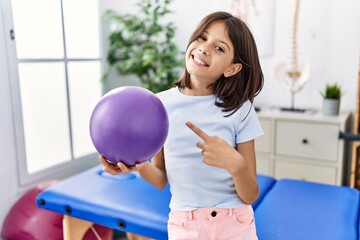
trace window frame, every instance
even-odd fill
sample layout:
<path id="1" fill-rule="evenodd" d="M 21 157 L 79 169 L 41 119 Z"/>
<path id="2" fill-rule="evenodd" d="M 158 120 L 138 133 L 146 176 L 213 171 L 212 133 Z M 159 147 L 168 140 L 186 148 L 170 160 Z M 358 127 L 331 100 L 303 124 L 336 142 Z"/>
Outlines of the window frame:
<path id="1" fill-rule="evenodd" d="M 61 3 L 62 28 L 64 49 L 64 58 L 52 59 L 18 59 L 16 51 L 16 32 L 14 29 L 14 23 L 12 11 L 11 0 L 1 0 L 3 8 L 1 12 L 3 16 L 5 30 L 6 46 L 9 75 L 8 79 L 10 87 L 12 118 L 14 122 L 14 134 L 16 154 L 18 186 L 21 188 L 50 179 L 59 179 L 67 177 L 99 164 L 98 157 L 98 153 L 95 152 L 78 158 L 74 158 L 73 143 L 73 138 L 71 126 L 71 111 L 69 91 L 68 63 L 78 61 L 98 61 L 101 69 L 101 75 L 103 71 L 103 67 L 101 31 L 101 25 L 100 1 L 96 0 L 98 6 L 99 38 L 99 48 L 100 54 L 99 58 L 67 58 L 66 51 L 66 46 L 64 30 L 64 16 L 62 8 L 63 4 L 62 0 L 59 0 Z M 25 142 L 24 125 L 22 113 L 21 95 L 20 88 L 20 82 L 18 68 L 19 63 L 28 63 L 30 62 L 59 62 L 64 64 L 65 70 L 65 77 L 67 93 L 67 107 L 71 150 L 71 159 L 67 161 L 30 174 L 27 170 L 26 149 Z M 104 92 L 104 86 L 101 91 Z"/>

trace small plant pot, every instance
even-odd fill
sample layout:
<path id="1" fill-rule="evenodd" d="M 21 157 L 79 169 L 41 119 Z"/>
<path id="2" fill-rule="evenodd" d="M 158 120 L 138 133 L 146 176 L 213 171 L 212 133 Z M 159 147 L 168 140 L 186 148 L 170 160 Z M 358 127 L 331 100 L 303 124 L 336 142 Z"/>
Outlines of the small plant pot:
<path id="1" fill-rule="evenodd" d="M 326 115 L 337 115 L 339 114 L 340 100 L 336 99 L 324 99 L 323 104 L 323 114 Z"/>

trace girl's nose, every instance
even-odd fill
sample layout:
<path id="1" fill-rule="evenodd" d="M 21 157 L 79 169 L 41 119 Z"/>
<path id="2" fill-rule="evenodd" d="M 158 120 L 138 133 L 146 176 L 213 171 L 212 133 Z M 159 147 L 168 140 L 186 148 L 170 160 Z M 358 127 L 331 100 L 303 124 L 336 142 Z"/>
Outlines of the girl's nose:
<path id="1" fill-rule="evenodd" d="M 201 45 L 203 46 L 199 46 L 198 51 L 203 54 L 208 55 L 209 55 L 209 53 L 208 49 L 206 45 Z"/>

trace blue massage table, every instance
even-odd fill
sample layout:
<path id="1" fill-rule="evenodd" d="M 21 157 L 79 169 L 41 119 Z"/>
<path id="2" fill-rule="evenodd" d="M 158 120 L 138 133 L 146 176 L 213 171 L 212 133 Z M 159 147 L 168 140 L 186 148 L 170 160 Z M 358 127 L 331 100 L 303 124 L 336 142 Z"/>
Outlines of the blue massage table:
<path id="1" fill-rule="evenodd" d="M 80 240 L 88 229 L 95 223 L 114 229 L 133 233 L 159 240 L 167 239 L 167 219 L 170 210 L 168 206 L 171 196 L 168 185 L 164 190 L 157 190 L 135 173 L 123 175 L 112 176 L 102 171 L 100 166 L 98 166 L 62 181 L 38 194 L 36 201 L 38 207 L 64 214 L 63 224 L 64 240 Z M 360 195 L 358 189 L 297 180 L 283 179 L 277 180 L 269 176 L 257 175 L 260 191 L 260 196 L 253 206 L 255 213 L 257 232 L 260 240 L 359 240 L 359 209 Z"/>
<path id="2" fill-rule="evenodd" d="M 36 202 L 38 207 L 60 213 L 64 215 L 63 225 L 64 237 L 65 240 L 80 240 L 88 229 L 95 223 L 114 229 L 133 233 L 159 240 L 167 239 L 167 224 L 168 214 L 170 210 L 169 205 L 171 195 L 168 186 L 163 190 L 158 190 L 144 180 L 136 173 L 132 173 L 125 175 L 118 175 L 114 176 L 102 171 L 101 167 L 98 166 L 91 169 L 64 180 L 53 186 L 45 190 L 37 196 Z M 257 201 L 252 205 L 256 209 L 266 194 L 276 182 L 274 178 L 267 176 L 257 175 L 261 194 Z"/>

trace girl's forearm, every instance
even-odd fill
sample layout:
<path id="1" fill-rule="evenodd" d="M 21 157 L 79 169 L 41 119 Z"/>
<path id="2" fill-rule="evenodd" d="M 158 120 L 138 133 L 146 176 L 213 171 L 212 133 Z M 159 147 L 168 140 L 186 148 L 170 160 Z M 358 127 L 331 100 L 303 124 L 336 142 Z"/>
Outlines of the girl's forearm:
<path id="1" fill-rule="evenodd" d="M 164 189 L 168 182 L 165 170 L 163 170 L 153 165 L 149 162 L 145 162 L 138 171 L 141 176 L 142 177 L 148 182 L 158 189 Z"/>
<path id="2" fill-rule="evenodd" d="M 239 175 L 235 177 L 233 177 L 237 193 L 244 203 L 249 204 L 249 205 L 255 202 L 259 196 L 259 190 L 256 178 L 251 175 L 247 174 L 243 175 Z M 246 184 L 243 183 L 247 182 L 246 183 Z"/>
<path id="3" fill-rule="evenodd" d="M 256 201 L 260 193 L 256 177 L 256 173 L 255 176 L 250 169 L 249 169 L 244 161 L 239 161 L 239 164 L 236 164 L 231 172 L 232 177 L 234 182 L 237 193 L 244 203 L 249 204 L 251 204 Z"/>

